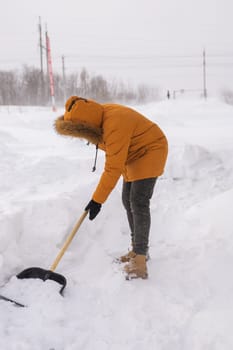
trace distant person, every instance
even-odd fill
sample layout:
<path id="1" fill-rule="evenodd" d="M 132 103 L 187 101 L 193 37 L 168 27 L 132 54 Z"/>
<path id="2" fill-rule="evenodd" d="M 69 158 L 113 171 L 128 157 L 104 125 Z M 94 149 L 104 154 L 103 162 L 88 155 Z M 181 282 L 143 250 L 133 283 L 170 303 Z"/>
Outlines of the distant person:
<path id="1" fill-rule="evenodd" d="M 170 92 L 171 91 L 167 90 L 167 99 L 170 99 Z"/>
<path id="2" fill-rule="evenodd" d="M 94 101 L 75 96 L 71 96 L 66 102 L 64 115 L 57 119 L 55 123 L 56 130 L 59 134 L 74 137 L 83 138 L 96 145 L 96 148 L 105 151 L 106 156 L 105 165 L 102 175 L 90 201 L 84 209 L 89 212 L 89 219 L 92 220 L 96 217 L 104 203 L 122 175 L 124 180 L 123 183 L 122 200 L 126 211 L 131 233 L 131 237 L 132 249 L 126 254 L 118 258 L 120 262 L 127 263 L 124 268 L 129 278 L 148 278 L 146 261 L 147 259 L 150 225 L 151 221 L 150 212 L 150 201 L 157 178 L 163 173 L 166 161 L 168 149 L 167 139 L 159 126 L 136 111 L 128 107 L 116 104 L 100 104 Z"/>

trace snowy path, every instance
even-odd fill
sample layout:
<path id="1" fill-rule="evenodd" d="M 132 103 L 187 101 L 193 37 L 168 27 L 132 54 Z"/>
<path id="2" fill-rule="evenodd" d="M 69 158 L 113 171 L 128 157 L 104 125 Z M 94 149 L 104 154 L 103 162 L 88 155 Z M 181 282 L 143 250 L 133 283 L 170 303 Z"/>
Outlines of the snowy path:
<path id="1" fill-rule="evenodd" d="M 18 272 L 29 266 L 49 267 L 75 222 L 82 213 L 98 181 L 104 161 L 104 155 L 99 154 L 96 174 L 91 173 L 95 149 L 82 142 L 71 140 L 57 136 L 52 127 L 54 116 L 48 109 L 12 108 L 0 108 L 0 155 L 1 159 L 0 188 L 0 290 L 28 304 L 28 309 L 17 308 L 0 300 L 0 350 L 91 350 L 95 349 L 110 350 L 233 350 L 232 324 L 233 320 L 233 281 L 231 274 L 233 263 L 233 218 L 232 214 L 233 200 L 233 108 L 215 100 L 207 102 L 196 101 L 168 101 L 137 108 L 157 122 L 165 131 L 169 139 L 170 151 L 166 172 L 158 183 L 152 202 L 151 257 L 148 266 L 150 277 L 148 281 L 124 281 L 121 266 L 113 263 L 113 259 L 127 249 L 129 242 L 127 221 L 120 202 L 121 182 L 116 188 L 94 222 L 85 220 L 73 242 L 56 270 L 69 280 L 64 299 L 60 296 L 55 283 L 36 281 L 19 281 L 14 276 Z"/>

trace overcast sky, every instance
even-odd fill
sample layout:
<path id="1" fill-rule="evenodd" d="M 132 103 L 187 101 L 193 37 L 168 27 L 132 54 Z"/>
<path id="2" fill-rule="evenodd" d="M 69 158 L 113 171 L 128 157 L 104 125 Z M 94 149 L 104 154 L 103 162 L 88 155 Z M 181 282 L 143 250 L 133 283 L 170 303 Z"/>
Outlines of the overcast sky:
<path id="1" fill-rule="evenodd" d="M 62 71 L 61 55 L 65 56 L 66 72 L 75 72 L 86 66 L 88 71 L 108 77 L 114 77 L 132 82 L 142 82 L 173 89 L 178 88 L 202 88 L 202 52 L 205 47 L 207 58 L 207 82 L 210 88 L 233 86 L 233 0 L 81 0 L 1 0 L 0 27 L 0 42 L 1 46 L 0 69 L 18 68 L 24 64 L 40 66 L 38 23 L 40 15 L 44 31 L 46 23 L 50 37 L 54 70 L 58 72 Z"/>

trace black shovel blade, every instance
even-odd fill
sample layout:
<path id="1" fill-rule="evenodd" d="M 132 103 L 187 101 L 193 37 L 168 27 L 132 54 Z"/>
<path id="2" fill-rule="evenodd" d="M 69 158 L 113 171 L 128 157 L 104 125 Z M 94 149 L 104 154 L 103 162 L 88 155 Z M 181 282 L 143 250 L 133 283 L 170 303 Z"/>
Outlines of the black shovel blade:
<path id="1" fill-rule="evenodd" d="M 43 269 L 38 267 L 30 267 L 32 268 L 28 268 L 19 273 L 16 277 L 20 279 L 29 279 L 31 278 L 36 279 L 40 279 L 44 281 L 48 280 L 52 280 L 60 284 L 61 285 L 60 294 L 62 294 L 65 287 L 67 283 L 66 278 L 62 275 L 54 272 L 50 270 Z"/>

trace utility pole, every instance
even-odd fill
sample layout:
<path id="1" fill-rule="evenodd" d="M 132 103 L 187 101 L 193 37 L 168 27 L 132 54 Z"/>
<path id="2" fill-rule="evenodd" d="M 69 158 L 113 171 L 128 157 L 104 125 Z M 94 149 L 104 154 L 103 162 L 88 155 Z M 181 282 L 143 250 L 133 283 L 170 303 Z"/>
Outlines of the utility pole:
<path id="1" fill-rule="evenodd" d="M 45 25 L 45 44 L 46 42 L 45 46 L 46 62 L 46 95 L 48 99 L 50 95 L 50 87 L 49 89 L 50 84 L 49 69 L 49 65 L 48 61 L 49 63 L 48 54 L 48 49 L 47 44 L 49 40 L 48 35 L 47 26 L 47 22 Z"/>
<path id="2" fill-rule="evenodd" d="M 47 30 L 46 31 L 46 44 L 47 60 L 48 70 L 49 80 L 50 88 L 50 92 L 52 103 L 52 110 L 55 111 L 56 111 L 55 101 L 54 86 L 54 80 L 52 66 L 51 48 L 50 42 L 50 38 L 49 38 Z"/>
<path id="3" fill-rule="evenodd" d="M 43 51 L 42 36 L 41 18 L 40 16 L 39 18 L 39 22 L 38 26 L 39 32 L 39 38 L 40 54 L 40 61 L 41 73 L 42 78 L 43 76 Z"/>
<path id="4" fill-rule="evenodd" d="M 206 53 L 204 48 L 203 53 L 203 95 L 205 99 L 207 99 L 207 95 L 206 80 Z"/>
<path id="5" fill-rule="evenodd" d="M 39 100 L 40 98 L 40 103 L 44 104 L 45 102 L 45 90 L 44 77 L 43 60 L 43 52 L 44 48 L 42 40 L 42 32 L 41 17 L 39 17 L 38 29 L 39 31 L 39 39 L 40 57 L 40 93 Z"/>
<path id="6" fill-rule="evenodd" d="M 47 25 L 46 23 L 45 30 L 45 38 L 46 46 L 45 48 L 46 52 L 46 56 L 47 70 L 47 78 L 49 82 L 49 74 L 48 59 L 48 50 L 47 46 L 48 38 Z"/>
<path id="7" fill-rule="evenodd" d="M 62 65 L 63 81 L 63 89 L 64 97 L 64 101 L 65 103 L 67 98 L 66 95 L 66 81 L 65 66 L 65 58 L 63 54 L 62 59 Z"/>

